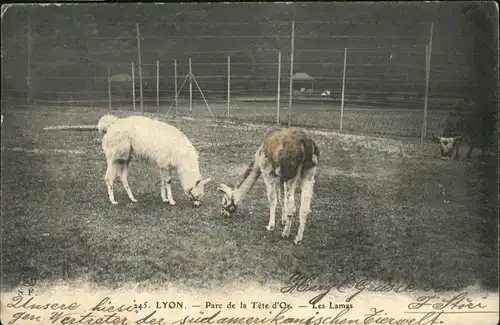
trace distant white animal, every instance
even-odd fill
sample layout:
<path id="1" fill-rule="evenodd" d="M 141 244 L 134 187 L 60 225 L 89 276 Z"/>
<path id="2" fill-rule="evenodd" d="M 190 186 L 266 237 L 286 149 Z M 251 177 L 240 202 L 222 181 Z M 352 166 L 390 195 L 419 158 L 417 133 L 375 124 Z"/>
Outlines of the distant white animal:
<path id="1" fill-rule="evenodd" d="M 433 141 L 440 144 L 440 149 L 441 159 L 446 160 L 458 160 L 460 156 L 460 147 L 463 137 L 464 136 L 449 137 L 445 137 L 433 135 L 432 136 Z"/>
<path id="2" fill-rule="evenodd" d="M 305 92 L 306 90 L 306 88 L 301 88 L 300 90 L 301 92 Z"/>
<path id="3" fill-rule="evenodd" d="M 325 91 L 320 95 L 323 96 L 330 96 L 330 92 L 331 91 L 327 90 Z"/>
<path id="4" fill-rule="evenodd" d="M 1 116 L 1 125 L 3 125 L 3 113 Z"/>
<path id="5" fill-rule="evenodd" d="M 179 130 L 171 125 L 142 116 L 132 116 L 125 118 L 118 118 L 108 115 L 101 118 L 98 125 L 99 132 L 104 133 L 102 145 L 107 161 L 107 169 L 105 177 L 109 200 L 113 204 L 117 204 L 114 196 L 113 185 L 115 178 L 119 176 L 129 198 L 132 202 L 136 202 L 128 182 L 129 165 L 133 157 L 139 159 L 154 162 L 160 168 L 161 184 L 161 197 L 164 202 L 168 202 L 172 205 L 176 204 L 172 196 L 171 183 L 173 169 L 177 171 L 181 185 L 185 193 L 195 206 L 199 206 L 204 195 L 204 185 L 209 182 L 210 178 L 202 180 L 200 175 L 197 151 L 189 139 Z"/>
<path id="6" fill-rule="evenodd" d="M 268 199 L 270 206 L 270 218 L 266 230 L 273 231 L 275 227 L 275 219 L 278 196 L 282 206 L 282 222 L 285 226 L 282 234 L 282 238 L 288 238 L 291 230 L 292 218 L 296 211 L 295 198 L 295 190 L 297 185 L 301 185 L 301 200 L 299 214 L 300 223 L 294 243 L 299 246 L 302 241 L 307 217 L 310 212 L 310 206 L 313 194 L 314 179 L 319 159 L 320 151 L 316 143 L 304 130 L 296 128 L 278 128 L 267 133 L 255 154 L 253 160 L 247 169 L 240 184 L 234 190 L 224 184 L 219 184 L 218 191 L 223 193 L 222 201 L 223 215 L 228 216 L 235 212 L 238 205 L 262 173 L 266 186 Z M 283 198 L 280 197 L 283 192 Z M 278 195 L 276 190 L 278 187 Z"/>

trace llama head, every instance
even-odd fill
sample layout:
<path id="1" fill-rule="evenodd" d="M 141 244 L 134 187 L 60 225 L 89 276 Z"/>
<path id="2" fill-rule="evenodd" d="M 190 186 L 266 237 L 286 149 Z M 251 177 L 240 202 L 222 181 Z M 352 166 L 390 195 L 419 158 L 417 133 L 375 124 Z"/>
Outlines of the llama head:
<path id="1" fill-rule="evenodd" d="M 221 202 L 222 210 L 222 215 L 226 217 L 228 217 L 236 211 L 237 207 L 235 203 L 234 195 L 234 191 L 228 186 L 224 184 L 220 184 L 217 189 L 217 191 L 224 193 L 223 194 Z"/>
<path id="2" fill-rule="evenodd" d="M 115 116 L 108 114 L 107 114 L 100 118 L 100 119 L 98 123 L 98 132 L 101 136 L 102 135 L 106 134 L 108 128 L 119 119 Z"/>
<path id="3" fill-rule="evenodd" d="M 445 137 L 433 135 L 433 138 L 434 142 L 439 143 L 440 147 L 440 151 L 441 157 L 439 158 L 446 160 L 450 159 L 455 151 L 457 150 L 460 145 L 462 140 L 462 136 L 450 137 Z"/>
<path id="4" fill-rule="evenodd" d="M 193 188 L 190 189 L 187 194 L 189 198 L 192 202 L 195 207 L 200 206 L 202 198 L 203 198 L 204 194 L 204 188 L 205 184 L 206 184 L 212 180 L 209 178 L 202 180 L 198 180 Z"/>

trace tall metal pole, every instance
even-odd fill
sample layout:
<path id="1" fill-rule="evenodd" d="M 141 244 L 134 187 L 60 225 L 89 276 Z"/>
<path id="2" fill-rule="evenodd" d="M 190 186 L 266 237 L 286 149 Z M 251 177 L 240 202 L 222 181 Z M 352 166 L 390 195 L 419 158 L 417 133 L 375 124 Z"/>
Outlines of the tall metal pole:
<path id="1" fill-rule="evenodd" d="M 428 102 L 427 104 L 428 98 L 428 93 L 430 74 L 431 57 L 432 53 L 433 34 L 434 26 L 434 22 L 432 22 L 430 28 L 430 34 L 428 48 L 426 49 L 427 65 L 426 69 L 427 73 L 427 93 L 425 101 L 425 106 L 424 117 L 425 121 L 424 136 L 425 137 L 427 133 L 427 108 Z"/>
<path id="2" fill-rule="evenodd" d="M 189 83 L 190 101 L 190 114 L 192 111 L 192 71 L 191 58 L 189 58 Z"/>
<path id="3" fill-rule="evenodd" d="M 157 112 L 159 112 L 159 60 L 157 60 L 157 74 L 156 78 L 157 84 Z"/>
<path id="4" fill-rule="evenodd" d="M 108 66 L 108 75 L 107 73 L 108 79 L 108 112 L 110 113 L 112 109 L 111 89 L 111 80 L 110 73 L 110 69 Z"/>
<path id="5" fill-rule="evenodd" d="M 177 81 L 177 62 L 178 61 L 174 60 L 174 78 L 175 96 L 175 113 L 177 116 L 177 105 L 178 107 L 177 100 L 178 102 L 177 94 L 178 90 Z"/>
<path id="6" fill-rule="evenodd" d="M 227 66 L 228 70 L 227 81 L 228 82 L 227 87 L 227 115 L 229 118 L 230 112 L 230 88 L 231 90 L 230 83 L 231 85 L 230 78 L 230 56 L 228 56 L 228 62 L 227 60 L 228 68 Z"/>
<path id="7" fill-rule="evenodd" d="M 136 109 L 136 98 L 135 81 L 135 77 L 134 64 L 132 61 L 131 65 L 132 73 L 132 90 L 133 106 L 133 110 L 135 113 Z"/>
<path id="8" fill-rule="evenodd" d="M 430 70 L 429 72 L 430 64 L 430 49 L 429 45 L 426 45 L 426 81 L 424 103 L 424 112 L 422 128 L 421 135 L 421 139 L 420 146 L 422 150 L 423 148 L 423 143 L 425 136 L 426 138 L 427 120 L 428 102 L 429 80 L 429 76 Z"/>
<path id="9" fill-rule="evenodd" d="M 32 49 L 31 26 L 32 25 L 28 24 L 27 39 L 27 85 L 28 89 L 27 98 L 27 103 L 30 103 L 32 98 L 32 90 L 31 69 L 31 63 Z"/>
<path id="10" fill-rule="evenodd" d="M 295 28 L 295 23 L 296 22 L 292 21 L 292 27 L 291 44 L 291 48 L 290 67 L 290 71 L 289 92 L 289 109 L 288 124 L 289 128 L 291 126 L 292 110 L 292 94 L 293 82 L 293 78 L 294 48 Z"/>
<path id="11" fill-rule="evenodd" d="M 140 84 L 139 82 L 140 90 L 140 99 L 141 113 L 144 113 L 143 94 L 143 89 L 142 70 L 141 52 L 140 43 L 140 34 L 139 25 L 137 22 L 136 24 L 137 39 L 138 59 L 138 65 Z"/>
<path id="12" fill-rule="evenodd" d="M 344 106 L 345 86 L 346 68 L 347 49 L 347 47 L 346 46 L 344 53 L 344 65 L 343 70 L 342 89 L 341 106 L 340 125 L 340 130 L 344 129 L 343 128 L 343 120 Z"/>
<path id="13" fill-rule="evenodd" d="M 432 21 L 430 28 L 430 32 L 429 43 L 426 47 L 426 83 L 424 103 L 424 114 L 422 127 L 421 138 L 421 149 L 423 149 L 423 141 L 427 134 L 428 104 L 428 97 L 430 78 L 430 71 L 431 61 L 432 47 L 434 24 Z"/>
<path id="14" fill-rule="evenodd" d="M 277 93 L 277 118 L 276 122 L 279 126 L 280 122 L 280 95 L 281 77 L 281 52 L 279 52 L 278 55 L 278 74 Z"/>

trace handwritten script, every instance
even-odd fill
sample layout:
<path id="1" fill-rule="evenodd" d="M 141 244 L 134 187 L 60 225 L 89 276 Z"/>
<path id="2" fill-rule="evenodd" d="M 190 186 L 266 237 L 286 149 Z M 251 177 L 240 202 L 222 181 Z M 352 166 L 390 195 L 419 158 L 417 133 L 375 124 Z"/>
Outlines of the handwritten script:
<path id="1" fill-rule="evenodd" d="M 313 306 L 295 305 L 282 301 L 205 301 L 195 306 L 190 305 L 197 310 L 188 309 L 188 305 L 181 301 L 146 301 L 138 302 L 134 300 L 128 304 L 117 303 L 107 296 L 97 300 L 86 307 L 76 302 L 66 303 L 42 301 L 41 297 L 16 295 L 5 306 L 12 312 L 9 320 L 1 319 L 7 324 L 51 324 L 72 325 L 79 324 L 94 325 L 101 324 L 174 325 L 197 324 L 235 324 L 276 325 L 289 324 L 312 325 L 382 324 L 397 325 L 432 325 L 445 323 L 443 315 L 457 313 L 492 313 L 488 309 L 483 297 L 474 299 L 469 296 L 468 292 L 461 292 L 451 297 L 441 297 L 434 293 L 411 298 L 406 306 L 395 306 L 399 314 L 371 303 L 361 307 L 353 303 L 341 304 L 325 304 L 324 308 L 318 308 L 320 301 L 333 289 L 345 291 L 351 285 L 356 289 L 345 301 L 351 301 L 362 292 L 378 289 L 378 287 L 371 287 L 364 281 L 352 284 L 344 283 L 334 286 L 314 286 L 301 282 L 304 278 L 298 277 L 291 284 L 281 289 L 283 293 L 317 291 L 321 293 L 309 301 Z M 409 286 L 391 287 L 392 292 L 411 292 L 416 290 Z M 407 310 L 401 315 L 400 309 Z"/>
<path id="2" fill-rule="evenodd" d="M 333 290 L 335 290 L 340 293 L 344 293 L 348 288 L 354 292 L 345 299 L 346 302 L 350 302 L 362 292 L 379 292 L 410 293 L 416 291 L 417 287 L 411 284 L 397 285 L 374 284 L 367 279 L 354 279 L 356 278 L 347 279 L 335 284 L 318 284 L 316 276 L 308 276 L 299 273 L 291 276 L 288 284 L 280 289 L 280 293 L 309 292 L 320 292 L 309 300 L 310 304 L 314 305 L 318 303 Z M 438 288 L 434 288 L 430 287 L 423 288 L 423 291 L 434 291 L 435 293 L 442 291 Z"/>

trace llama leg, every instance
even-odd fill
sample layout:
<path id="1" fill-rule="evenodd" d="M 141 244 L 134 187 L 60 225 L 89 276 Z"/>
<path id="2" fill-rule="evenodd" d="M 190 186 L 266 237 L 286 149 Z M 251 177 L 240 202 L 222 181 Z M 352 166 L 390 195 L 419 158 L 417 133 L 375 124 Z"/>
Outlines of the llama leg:
<path id="1" fill-rule="evenodd" d="M 266 185 L 267 194 L 270 207 L 270 217 L 268 225 L 266 228 L 269 231 L 273 231 L 275 227 L 275 219 L 277 203 L 277 199 L 276 190 L 277 180 L 272 176 L 267 173 L 263 173 L 263 178 Z"/>
<path id="2" fill-rule="evenodd" d="M 117 168 L 116 164 L 112 160 L 108 160 L 107 163 L 107 168 L 105 176 L 105 181 L 107 188 L 108 195 L 110 202 L 114 205 L 118 204 L 115 199 L 114 197 L 114 193 L 113 184 L 115 179 L 117 175 Z"/>
<path id="3" fill-rule="evenodd" d="M 296 207 L 294 198 L 297 180 L 298 178 L 293 179 L 293 180 L 285 182 L 284 187 L 284 204 L 285 210 L 284 208 L 283 214 L 285 217 L 285 226 L 282 235 L 282 237 L 286 239 L 290 236 L 291 227 L 293 216 L 296 211 Z"/>
<path id="4" fill-rule="evenodd" d="M 175 205 L 176 203 L 173 198 L 172 193 L 171 185 L 170 184 L 172 179 L 171 175 L 170 170 L 166 169 L 162 169 L 161 172 L 161 182 L 162 180 L 161 189 L 161 195 L 163 202 L 169 202 L 170 205 Z M 165 194 L 165 190 L 166 188 L 166 192 Z"/>
<path id="5" fill-rule="evenodd" d="M 314 178 L 316 170 L 316 167 L 314 167 L 307 171 L 305 176 L 302 181 L 301 190 L 301 201 L 299 215 L 299 228 L 294 242 L 296 245 L 300 245 L 302 241 L 307 217 L 310 212 L 310 206 L 313 194 L 313 189 L 315 181 Z"/>
<path id="6" fill-rule="evenodd" d="M 280 181 L 278 185 L 278 198 L 281 208 L 281 217 L 282 225 L 285 225 L 286 223 L 285 207 L 284 202 L 284 182 L 282 181 Z"/>
<path id="7" fill-rule="evenodd" d="M 166 173 L 164 169 L 161 169 L 160 171 L 161 181 L 161 185 L 160 189 L 161 193 L 161 197 L 163 202 L 167 202 L 165 187 L 166 189 Z"/>
<path id="8" fill-rule="evenodd" d="M 121 167 L 121 178 L 122 184 L 130 200 L 135 203 L 138 202 L 134 197 L 128 182 L 128 174 L 130 161 L 123 163 Z"/>

